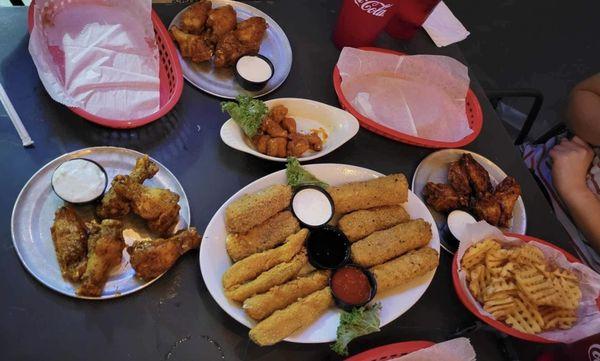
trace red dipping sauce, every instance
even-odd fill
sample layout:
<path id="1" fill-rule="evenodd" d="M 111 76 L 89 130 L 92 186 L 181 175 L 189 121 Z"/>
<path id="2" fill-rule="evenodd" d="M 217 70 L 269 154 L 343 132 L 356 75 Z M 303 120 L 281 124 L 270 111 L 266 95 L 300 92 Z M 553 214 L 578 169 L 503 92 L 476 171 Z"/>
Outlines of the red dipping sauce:
<path id="1" fill-rule="evenodd" d="M 357 268 L 348 266 L 338 269 L 333 275 L 331 281 L 331 286 L 333 294 L 340 300 L 345 303 L 351 305 L 361 305 L 369 301 L 371 294 L 371 286 L 368 278 L 363 271 Z"/>

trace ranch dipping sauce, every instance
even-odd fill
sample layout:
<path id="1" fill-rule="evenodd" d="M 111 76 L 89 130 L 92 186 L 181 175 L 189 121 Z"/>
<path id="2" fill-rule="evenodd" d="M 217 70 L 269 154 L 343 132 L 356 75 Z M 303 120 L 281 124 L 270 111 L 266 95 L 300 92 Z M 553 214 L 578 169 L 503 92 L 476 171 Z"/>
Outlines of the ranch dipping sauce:
<path id="1" fill-rule="evenodd" d="M 273 73 L 272 69 L 268 62 L 264 59 L 258 56 L 244 56 L 240 58 L 236 64 L 236 69 L 239 75 L 243 78 L 251 82 L 256 83 L 260 83 L 265 82 L 270 79 Z"/>
<path id="2" fill-rule="evenodd" d="M 301 189 L 294 194 L 292 201 L 292 209 L 295 215 L 301 222 L 310 227 L 316 227 L 326 224 L 333 217 L 333 206 L 329 196 L 325 192 L 324 190 L 312 187 L 307 187 Z"/>
<path id="3" fill-rule="evenodd" d="M 61 164 L 54 172 L 52 176 L 52 188 L 57 195 L 64 200 L 71 203 L 85 203 L 96 199 L 103 194 L 107 185 L 107 176 L 103 169 L 97 164 L 89 160 L 77 158 L 67 161 Z"/>

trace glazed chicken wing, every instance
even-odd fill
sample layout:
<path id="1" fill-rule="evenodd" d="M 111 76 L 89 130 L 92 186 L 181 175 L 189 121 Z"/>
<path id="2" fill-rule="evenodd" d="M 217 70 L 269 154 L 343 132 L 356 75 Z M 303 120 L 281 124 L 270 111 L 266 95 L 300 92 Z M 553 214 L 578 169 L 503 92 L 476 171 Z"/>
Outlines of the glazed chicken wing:
<path id="1" fill-rule="evenodd" d="M 147 221 L 148 228 L 153 231 L 161 235 L 169 235 L 175 225 L 178 223 L 180 206 L 178 205 L 179 195 L 167 189 L 155 188 L 147 187 L 135 182 L 129 176 L 116 176 L 113 187 L 118 194 L 131 202 L 132 211 L 139 216 Z"/>
<path id="2" fill-rule="evenodd" d="M 126 215 L 130 212 L 130 206 L 129 201 L 118 194 L 114 190 L 112 186 L 104 196 L 96 210 L 96 214 L 100 219 L 115 218 L 120 218 Z M 142 157 L 138 158 L 134 167 L 129 176 L 133 182 L 142 183 L 146 180 L 152 178 L 159 170 L 157 165 L 148 158 L 147 154 Z M 112 184 L 114 187 L 114 179 Z"/>
<path id="3" fill-rule="evenodd" d="M 474 200 L 472 207 L 472 211 L 478 220 L 484 220 L 490 224 L 498 227 L 500 220 L 502 212 L 500 204 L 495 198 L 495 197 L 489 194 L 483 196 Z"/>
<path id="4" fill-rule="evenodd" d="M 123 229 L 123 225 L 119 220 L 105 219 L 99 224 L 94 221 L 87 224 L 90 234 L 88 241 L 88 260 L 86 269 L 82 279 L 82 283 L 77 292 L 79 295 L 92 296 L 100 296 L 107 280 L 112 269 L 120 264 L 122 257 L 122 252 L 125 247 L 125 243 L 122 235 Z"/>
<path id="5" fill-rule="evenodd" d="M 181 28 L 184 32 L 197 35 L 201 35 L 205 27 L 209 12 L 212 7 L 211 1 L 200 0 L 188 7 L 186 11 L 182 15 Z"/>
<path id="6" fill-rule="evenodd" d="M 126 249 L 130 256 L 130 261 L 132 266 L 135 270 L 137 276 L 145 280 L 151 280 L 170 269 L 180 256 L 192 249 L 198 248 L 201 238 L 194 227 L 182 231 L 169 238 L 152 240 L 137 241 L 131 246 Z"/>
<path id="7" fill-rule="evenodd" d="M 266 32 L 267 24 L 264 18 L 258 17 L 251 17 L 238 23 L 234 33 L 236 37 L 244 47 L 244 53 L 249 54 L 258 53 L 263 38 Z"/>
<path id="8" fill-rule="evenodd" d="M 458 209 L 465 209 L 468 205 L 468 198 L 456 192 L 450 185 L 444 184 L 439 184 L 428 182 L 424 188 L 423 195 L 426 202 L 428 204 L 435 210 L 443 213 Z"/>
<path id="9" fill-rule="evenodd" d="M 182 57 L 191 59 L 194 62 L 199 63 L 210 60 L 213 55 L 213 50 L 211 45 L 205 35 L 200 35 L 188 34 L 180 30 L 177 26 L 173 26 L 170 30 L 170 34 L 177 43 L 179 47 Z"/>
<path id="10" fill-rule="evenodd" d="M 63 206 L 56 211 L 54 222 L 51 228 L 51 234 L 62 276 L 66 279 L 72 281 L 79 281 L 85 272 L 87 261 L 87 244 L 88 234 L 84 224 L 73 208 L 67 206 Z"/>
<path id="11" fill-rule="evenodd" d="M 488 193 L 491 193 L 493 189 L 491 184 L 490 177 L 487 171 L 477 162 L 473 158 L 470 154 L 466 153 L 461 156 L 460 161 L 465 170 L 468 177 L 471 185 L 476 195 L 480 197 Z"/>
<path id="12" fill-rule="evenodd" d="M 222 36 L 230 32 L 235 29 L 237 22 L 236 15 L 235 11 L 231 5 L 227 5 L 213 9 L 209 12 L 207 22 L 206 20 L 206 25 L 209 29 L 209 38 L 212 43 L 216 43 Z"/>
<path id="13" fill-rule="evenodd" d="M 450 162 L 448 169 L 448 179 L 449 183 L 454 189 L 459 194 L 467 196 L 471 194 L 471 187 L 469 184 L 469 178 L 464 167 L 462 165 L 460 161 Z"/>
<path id="14" fill-rule="evenodd" d="M 508 176 L 495 188 L 494 196 L 500 205 L 501 209 L 501 215 L 499 221 L 499 225 L 502 227 L 508 227 L 513 213 L 513 209 L 521 193 L 520 186 L 513 177 Z"/>

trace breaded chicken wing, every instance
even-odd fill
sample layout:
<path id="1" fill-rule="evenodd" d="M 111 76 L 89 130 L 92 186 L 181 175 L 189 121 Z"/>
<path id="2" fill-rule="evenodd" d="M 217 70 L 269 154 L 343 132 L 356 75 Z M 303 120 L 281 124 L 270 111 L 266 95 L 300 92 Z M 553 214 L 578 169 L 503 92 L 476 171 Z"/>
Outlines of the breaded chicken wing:
<path id="1" fill-rule="evenodd" d="M 112 269 L 120 264 L 122 257 L 122 252 L 125 247 L 125 243 L 122 235 L 123 229 L 123 225 L 119 220 L 105 219 L 99 225 L 95 220 L 87 224 L 90 234 L 88 241 L 88 260 L 86 269 L 82 279 L 82 283 L 77 292 L 79 295 L 92 296 L 100 296 L 104 286 Z"/>
<path id="2" fill-rule="evenodd" d="M 114 191 L 115 190 L 111 187 L 102 199 L 100 205 L 97 207 L 96 212 L 97 216 L 101 219 L 114 218 L 120 218 L 126 215 L 130 212 L 130 205 L 128 200 L 122 197 Z M 157 165 L 148 158 L 147 154 L 137 159 L 136 163 L 129 176 L 133 182 L 141 184 L 146 180 L 152 178 L 159 170 Z M 112 183 L 114 186 L 114 179 Z"/>
<path id="3" fill-rule="evenodd" d="M 182 31 L 176 26 L 170 28 L 170 34 L 179 46 L 182 57 L 191 59 L 194 62 L 199 63 L 210 60 L 213 55 L 213 50 L 212 46 L 205 35 L 199 35 L 189 34 Z"/>
<path id="4" fill-rule="evenodd" d="M 467 174 L 465 169 L 460 161 L 450 162 L 448 169 L 448 179 L 449 183 L 455 191 L 459 194 L 467 196 L 471 194 L 471 187 L 469 183 L 469 178 Z"/>
<path id="5" fill-rule="evenodd" d="M 260 17 L 251 17 L 238 23 L 234 33 L 236 37 L 244 47 L 244 52 L 248 54 L 253 53 L 258 53 L 263 38 L 266 32 L 267 26 L 265 19 Z"/>
<path id="6" fill-rule="evenodd" d="M 499 221 L 499 225 L 502 227 L 508 227 L 512 216 L 514 207 L 521 193 L 520 186 L 513 177 L 508 176 L 499 184 L 497 186 L 494 193 L 494 197 L 500 205 L 501 209 L 501 215 Z"/>
<path id="7" fill-rule="evenodd" d="M 209 12 L 212 8 L 212 4 L 211 1 L 201 0 L 189 6 L 186 11 L 182 14 L 181 29 L 185 32 L 190 34 L 201 35 L 205 28 L 205 24 L 207 20 Z"/>
<path id="8" fill-rule="evenodd" d="M 423 191 L 423 195 L 426 202 L 428 204 L 435 210 L 443 213 L 458 209 L 464 209 L 468 207 L 469 201 L 468 197 L 457 193 L 450 185 L 444 184 L 439 184 L 428 182 Z"/>
<path id="9" fill-rule="evenodd" d="M 164 239 L 149 240 L 137 241 L 127 248 L 130 258 L 130 263 L 135 270 L 137 276 L 145 280 L 151 280 L 170 269 L 180 256 L 188 251 L 199 247 L 201 239 L 195 228 L 192 227 L 186 230 L 183 230 L 171 237 Z"/>
<path id="10" fill-rule="evenodd" d="M 474 214 L 478 220 L 484 220 L 490 224 L 498 227 L 500 220 L 502 213 L 500 203 L 496 200 L 494 196 L 490 194 L 486 194 L 479 198 L 475 199 L 472 206 L 472 210 Z"/>
<path id="11" fill-rule="evenodd" d="M 235 29 L 237 22 L 236 13 L 231 5 L 227 5 L 210 10 L 206 24 L 208 31 L 209 39 L 212 43 L 216 43 L 224 35 Z"/>
<path id="12" fill-rule="evenodd" d="M 477 162 L 473 158 L 470 154 L 464 153 L 461 158 L 460 161 L 465 170 L 472 188 L 478 197 L 479 197 L 487 193 L 491 193 L 493 190 L 489 175 L 487 171 Z"/>
<path id="13" fill-rule="evenodd" d="M 135 182 L 129 176 L 117 176 L 113 182 L 113 187 L 118 194 L 131 202 L 132 211 L 139 216 L 147 221 L 148 228 L 160 235 L 169 235 L 179 220 L 179 214 L 180 206 L 178 205 L 179 195 L 167 189 L 155 188 L 147 187 Z"/>
<path id="14" fill-rule="evenodd" d="M 217 67 L 223 67 L 232 66 L 240 57 L 244 55 L 243 46 L 235 36 L 234 32 L 230 32 L 222 36 L 221 36 L 216 45 L 214 55 L 214 65 Z"/>
<path id="15" fill-rule="evenodd" d="M 66 279 L 72 281 L 79 281 L 85 272 L 87 261 L 87 244 L 88 234 L 84 224 L 73 208 L 67 206 L 63 206 L 56 211 L 54 222 L 51 228 L 51 233 L 57 258 L 61 271 L 62 276 Z"/>

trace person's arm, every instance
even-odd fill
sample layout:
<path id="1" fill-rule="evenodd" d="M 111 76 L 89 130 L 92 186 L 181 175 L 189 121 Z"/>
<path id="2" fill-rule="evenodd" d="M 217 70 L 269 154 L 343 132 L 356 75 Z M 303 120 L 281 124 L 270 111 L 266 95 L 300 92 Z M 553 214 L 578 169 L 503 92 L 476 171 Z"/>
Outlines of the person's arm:
<path id="1" fill-rule="evenodd" d="M 567 116 L 568 124 L 573 133 L 588 143 L 596 145 L 600 145 L 600 72 L 584 80 L 575 86 L 570 93 L 567 111 Z"/>
<path id="2" fill-rule="evenodd" d="M 561 198 L 568 208 L 571 216 L 578 227 L 596 251 L 600 254 L 600 198 L 587 187 L 586 176 L 594 156 L 593 150 L 581 138 L 575 137 L 570 141 L 565 139 L 559 144 L 553 147 L 550 152 L 553 163 L 552 172 L 553 182 Z"/>

